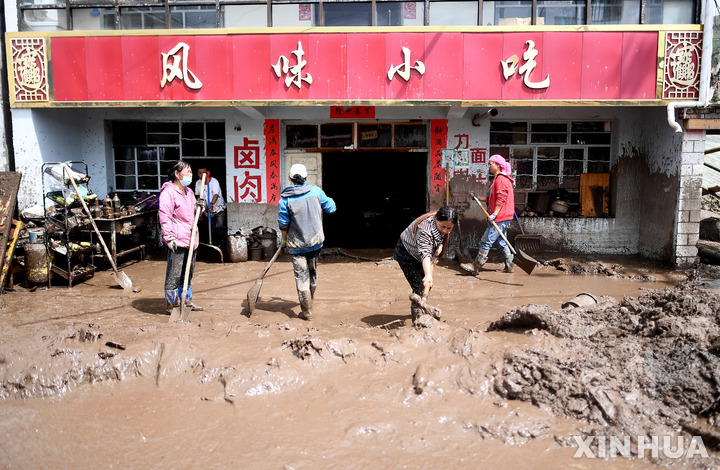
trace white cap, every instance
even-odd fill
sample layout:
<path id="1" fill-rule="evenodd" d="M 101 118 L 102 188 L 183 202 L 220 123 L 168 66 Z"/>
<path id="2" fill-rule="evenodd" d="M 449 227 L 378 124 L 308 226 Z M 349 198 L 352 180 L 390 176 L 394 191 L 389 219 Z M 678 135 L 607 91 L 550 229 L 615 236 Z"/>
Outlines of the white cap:
<path id="1" fill-rule="evenodd" d="M 290 169 L 289 176 L 291 179 L 295 176 L 297 175 L 304 179 L 306 179 L 308 174 L 307 171 L 306 167 L 302 164 L 293 164 Z"/>

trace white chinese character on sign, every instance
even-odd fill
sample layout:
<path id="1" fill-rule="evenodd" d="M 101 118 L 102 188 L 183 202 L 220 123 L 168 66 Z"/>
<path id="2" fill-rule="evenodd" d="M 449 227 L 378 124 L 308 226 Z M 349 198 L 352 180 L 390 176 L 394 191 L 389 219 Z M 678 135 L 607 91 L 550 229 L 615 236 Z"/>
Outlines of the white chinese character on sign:
<path id="1" fill-rule="evenodd" d="M 681 47 L 673 51 L 668 58 L 674 73 L 674 77 L 677 81 L 685 83 L 691 83 L 696 78 L 697 74 L 693 60 L 694 54 L 694 49 L 691 47 Z"/>
<path id="2" fill-rule="evenodd" d="M 289 59 L 284 56 L 280 56 L 276 65 L 271 65 L 277 77 L 281 77 L 281 72 L 286 75 L 285 84 L 288 89 L 292 83 L 299 89 L 302 87 L 302 80 L 312 85 L 312 76 L 308 72 L 305 77 L 301 77 L 302 69 L 307 65 L 307 61 L 303 59 L 304 53 L 301 42 L 298 40 L 298 49 L 291 52 L 296 56 L 297 65 L 291 66 L 289 64 Z"/>
<path id="3" fill-rule="evenodd" d="M 185 85 L 194 90 L 200 89 L 202 85 L 201 81 L 197 79 L 194 73 L 189 70 L 187 66 L 187 62 L 189 50 L 189 45 L 183 42 L 179 42 L 175 47 L 166 54 L 161 52 L 163 63 L 163 76 L 161 82 L 161 88 L 176 78 L 184 81 Z M 172 62 L 168 61 L 172 57 Z"/>
<path id="4" fill-rule="evenodd" d="M 527 62 L 518 68 L 519 63 L 519 59 L 516 54 L 512 56 L 505 61 L 501 61 L 504 77 L 507 81 L 517 70 L 520 75 L 523 75 L 524 83 L 527 87 L 533 89 L 548 88 L 550 83 L 549 75 L 541 82 L 532 82 L 530 78 L 531 73 L 537 65 L 535 59 L 539 53 L 535 48 L 535 43 L 531 39 L 526 42 L 528 48 L 523 55 L 523 59 Z"/>
<path id="5" fill-rule="evenodd" d="M 392 80 L 396 72 L 401 78 L 408 82 L 410 78 L 411 69 L 415 69 L 420 75 L 424 75 L 425 69 L 424 63 L 420 61 L 415 61 L 415 66 L 410 66 L 410 50 L 406 47 L 402 47 L 402 51 L 404 56 L 404 62 L 395 67 L 391 64 L 390 68 L 388 71 L 388 79 Z"/>

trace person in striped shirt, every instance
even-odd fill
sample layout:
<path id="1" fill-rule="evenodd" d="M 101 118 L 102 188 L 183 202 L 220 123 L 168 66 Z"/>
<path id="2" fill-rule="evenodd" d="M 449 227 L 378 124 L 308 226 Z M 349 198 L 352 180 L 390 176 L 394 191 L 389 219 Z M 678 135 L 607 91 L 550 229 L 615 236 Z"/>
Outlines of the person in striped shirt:
<path id="1" fill-rule="evenodd" d="M 433 285 L 432 267 L 445 255 L 448 246 L 450 233 L 459 219 L 457 211 L 453 206 L 444 206 L 435 212 L 429 212 L 415 219 L 401 234 L 394 252 L 394 258 L 400 266 L 413 292 L 422 297 L 426 285 Z M 422 309 L 412 304 L 411 309 L 411 317 L 414 325 L 422 313 Z"/>

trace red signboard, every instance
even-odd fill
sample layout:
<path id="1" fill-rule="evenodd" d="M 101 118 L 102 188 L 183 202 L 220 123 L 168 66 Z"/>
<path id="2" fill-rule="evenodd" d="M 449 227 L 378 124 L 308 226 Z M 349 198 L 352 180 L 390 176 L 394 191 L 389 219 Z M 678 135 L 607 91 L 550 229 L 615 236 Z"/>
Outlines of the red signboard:
<path id="1" fill-rule="evenodd" d="M 54 36 L 50 38 L 52 87 L 50 101 L 68 102 L 154 101 L 158 102 L 311 100 L 356 101 L 455 100 L 470 101 L 497 100 L 656 100 L 657 84 L 658 31 L 626 32 L 528 32 L 379 33 L 183 35 L 84 37 Z"/>
<path id="2" fill-rule="evenodd" d="M 335 106 L 330 106 L 330 118 L 353 119 L 375 119 L 375 106 L 353 106 L 349 107 Z"/>

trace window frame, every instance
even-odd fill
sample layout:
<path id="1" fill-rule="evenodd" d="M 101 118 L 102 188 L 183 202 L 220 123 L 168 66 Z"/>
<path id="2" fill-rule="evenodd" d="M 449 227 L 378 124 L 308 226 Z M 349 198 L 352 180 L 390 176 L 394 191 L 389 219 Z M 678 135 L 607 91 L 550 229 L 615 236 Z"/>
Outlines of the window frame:
<path id="1" fill-rule="evenodd" d="M 121 192 L 132 192 L 137 191 L 158 192 L 161 188 L 170 163 L 177 159 L 167 160 L 160 157 L 169 149 L 176 149 L 178 159 L 183 160 L 201 161 L 218 160 L 225 162 L 227 156 L 208 155 L 208 142 L 221 143 L 224 149 L 227 138 L 225 131 L 225 120 L 179 121 L 170 121 L 164 120 L 148 121 L 112 120 L 113 128 L 115 123 L 140 122 L 144 123 L 145 133 L 144 140 L 133 143 L 116 143 L 114 134 L 112 144 L 112 166 L 113 172 L 112 181 L 116 191 Z M 139 174 L 139 164 L 149 162 L 138 158 L 139 152 L 144 150 L 154 150 L 157 173 L 157 189 L 139 188 L 139 177 L 144 176 L 155 176 L 148 174 Z M 203 124 L 203 137 L 200 139 L 194 136 L 190 138 L 183 138 L 183 128 L 184 124 Z M 204 155 L 185 155 L 183 149 L 183 142 L 196 142 L 200 140 L 203 142 Z M 222 139 L 208 137 L 208 124 L 222 124 L 223 135 Z M 117 161 L 133 162 L 134 174 L 117 173 L 116 166 Z M 118 188 L 118 177 L 126 178 L 134 175 L 135 188 Z M 155 136 L 177 136 L 176 142 L 163 142 L 151 143 L 150 135 Z M 116 158 L 118 149 L 131 150 L 133 158 L 120 160 Z M 177 125 L 177 131 L 162 129 L 150 130 L 148 124 L 155 125 Z"/>
<path id="2" fill-rule="evenodd" d="M 303 4 L 307 3 L 316 5 L 318 27 L 324 26 L 324 5 L 336 3 L 371 3 L 371 26 L 377 26 L 377 5 L 392 0 L 319 0 L 302 2 L 295 0 L 183 0 L 160 0 L 150 3 L 141 3 L 131 0 L 118 0 L 114 3 L 107 0 L 90 0 L 82 3 L 78 0 L 59 0 L 53 3 L 25 3 L 21 0 L 17 0 L 18 20 L 19 31 L 33 31 L 24 20 L 26 12 L 34 10 L 65 10 L 65 25 L 67 30 L 73 30 L 73 11 L 83 9 L 114 9 L 114 30 L 123 30 L 122 10 L 131 7 L 162 7 L 165 11 L 165 29 L 171 29 L 171 7 L 199 7 L 203 6 L 214 8 L 216 13 L 215 28 L 224 28 L 224 6 L 243 5 L 266 5 L 267 19 L 265 27 L 273 27 L 272 5 Z M 626 23 L 630 24 L 658 24 L 648 22 L 648 11 L 655 11 L 653 5 L 657 0 L 639 0 L 639 23 Z M 692 12 L 693 24 L 701 24 L 701 14 L 702 6 L 700 0 L 692 0 Z M 478 15 L 474 23 L 482 26 L 484 3 L 492 0 L 467 0 L 467 3 L 476 3 Z M 417 7 L 423 8 L 423 26 L 433 26 L 430 16 L 430 4 L 417 3 Z M 585 25 L 593 25 L 591 11 L 594 0 L 585 0 Z M 530 25 L 538 25 L 538 4 L 533 0 L 531 10 L 532 15 Z M 458 0 L 433 0 L 432 4 L 446 1 L 460 1 Z"/>
<path id="3" fill-rule="evenodd" d="M 286 150 L 316 152 L 331 151 L 335 152 L 342 151 L 373 151 L 377 150 L 394 151 L 404 151 L 411 150 L 416 151 L 427 150 L 430 140 L 429 131 L 429 123 L 425 121 L 414 120 L 408 121 L 339 121 L 325 121 L 321 123 L 310 124 L 298 122 L 290 122 L 284 123 L 282 134 L 283 134 L 283 142 Z M 333 125 L 344 125 L 352 125 L 351 147 L 326 147 L 322 145 L 322 137 L 321 132 L 322 126 Z M 389 147 L 371 146 L 362 146 L 361 142 L 359 126 L 366 126 L 391 126 L 391 143 Z M 288 128 L 293 127 L 312 127 L 317 126 L 316 141 L 317 146 L 292 146 L 288 145 Z M 405 146 L 397 143 L 397 129 L 403 126 L 423 126 L 425 133 L 425 145 L 413 145 Z"/>

